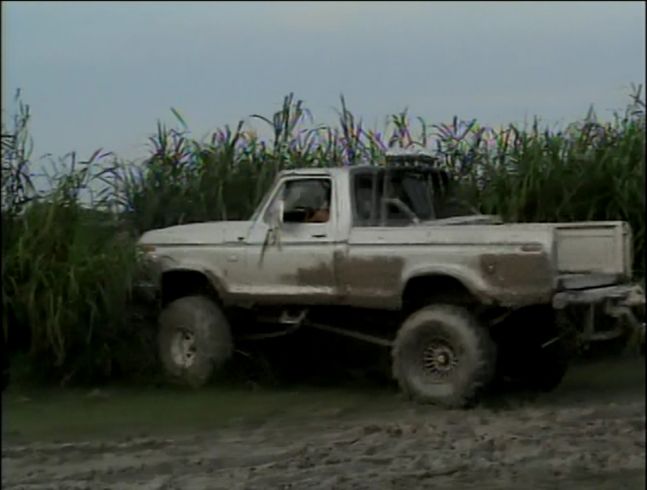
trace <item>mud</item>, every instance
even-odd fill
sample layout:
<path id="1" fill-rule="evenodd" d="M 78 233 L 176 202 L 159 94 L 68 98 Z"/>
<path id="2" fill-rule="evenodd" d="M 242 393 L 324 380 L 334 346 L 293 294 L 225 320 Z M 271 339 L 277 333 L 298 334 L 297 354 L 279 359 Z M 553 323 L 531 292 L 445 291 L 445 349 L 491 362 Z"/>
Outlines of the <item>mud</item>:
<path id="1" fill-rule="evenodd" d="M 454 489 L 554 488 L 583 489 L 645 489 L 645 415 L 644 386 L 636 385 L 618 393 L 611 382 L 605 389 L 588 384 L 590 390 L 567 390 L 535 399 L 505 397 L 505 402 L 491 403 L 469 411 L 447 411 L 404 402 L 348 414 L 326 407 L 289 420 L 276 415 L 254 426 L 242 424 L 215 431 L 188 434 L 168 438 L 154 436 L 115 440 L 49 444 L 41 443 L 21 444 L 4 442 L 2 453 L 2 487 L 8 489 L 89 488 L 152 489 L 404 489 L 431 488 Z"/>
<path id="2" fill-rule="evenodd" d="M 481 267 L 485 278 L 497 291 L 496 295 L 497 299 L 501 304 L 508 305 L 541 304 L 550 302 L 553 284 L 552 268 L 549 258 L 545 253 L 537 254 L 524 253 L 520 254 L 509 253 L 511 254 L 485 254 L 481 256 Z"/>
<path id="3" fill-rule="evenodd" d="M 323 262 L 310 268 L 299 268 L 296 272 L 296 276 L 292 274 L 288 274 L 281 277 L 282 281 L 286 281 L 288 283 L 295 283 L 300 286 L 334 288 L 336 284 L 334 270 L 331 264 Z"/>
<path id="4" fill-rule="evenodd" d="M 339 273 L 338 278 L 339 287 L 344 291 L 345 301 L 354 306 L 373 308 L 397 307 L 400 302 L 401 285 L 404 260 L 398 257 L 349 257 L 337 254 L 335 259 Z"/>

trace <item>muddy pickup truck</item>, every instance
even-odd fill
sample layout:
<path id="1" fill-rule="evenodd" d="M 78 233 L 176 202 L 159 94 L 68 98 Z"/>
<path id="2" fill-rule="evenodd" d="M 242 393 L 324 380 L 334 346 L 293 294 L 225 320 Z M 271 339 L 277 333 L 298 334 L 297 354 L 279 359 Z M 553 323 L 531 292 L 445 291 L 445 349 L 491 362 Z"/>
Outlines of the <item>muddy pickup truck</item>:
<path id="1" fill-rule="evenodd" d="M 455 198 L 449 178 L 428 156 L 391 155 L 382 164 L 332 168 L 288 170 L 281 173 L 249 221 L 211 222 L 176 226 L 146 232 L 139 241 L 148 267 L 144 284 L 160 306 L 158 342 L 161 362 L 170 379 L 192 386 L 201 386 L 231 357 L 235 341 L 289 334 L 300 328 L 315 328 L 391 348 L 392 372 L 402 391 L 414 400 L 450 407 L 463 407 L 473 403 L 484 390 L 500 377 L 514 378 L 544 391 L 558 386 L 576 349 L 596 342 L 644 338 L 644 294 L 640 286 L 632 283 L 632 231 L 626 222 L 530 223 L 505 225 L 498 217 L 480 215 Z"/>

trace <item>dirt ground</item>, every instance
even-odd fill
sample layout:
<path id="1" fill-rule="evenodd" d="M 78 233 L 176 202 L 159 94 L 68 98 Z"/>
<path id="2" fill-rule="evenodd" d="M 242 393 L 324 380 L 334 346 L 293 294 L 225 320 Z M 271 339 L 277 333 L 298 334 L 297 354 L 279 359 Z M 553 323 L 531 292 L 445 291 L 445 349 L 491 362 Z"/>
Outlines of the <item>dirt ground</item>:
<path id="1" fill-rule="evenodd" d="M 180 428 L 172 433 L 157 431 L 135 436 L 121 432 L 83 439 L 77 433 L 73 442 L 30 441 L 11 436 L 11 412 L 19 409 L 15 399 L 2 400 L 9 413 L 4 420 L 2 458 L 2 487 L 8 489 L 92 488 L 141 489 L 403 489 L 431 488 L 454 489 L 552 488 L 583 489 L 645 489 L 645 367 L 643 358 L 577 366 L 556 392 L 534 398 L 514 392 L 496 396 L 471 411 L 450 411 L 414 405 L 388 391 L 346 392 L 351 403 L 340 399 L 345 391 L 335 391 L 335 396 L 315 398 L 311 391 L 274 405 L 267 413 L 260 411 L 254 419 L 236 418 L 217 427 Z M 14 432 L 24 429 L 15 417 Z M 173 401 L 169 399 L 168 410 L 173 410 Z M 254 403 L 253 397 L 241 403 Z"/>

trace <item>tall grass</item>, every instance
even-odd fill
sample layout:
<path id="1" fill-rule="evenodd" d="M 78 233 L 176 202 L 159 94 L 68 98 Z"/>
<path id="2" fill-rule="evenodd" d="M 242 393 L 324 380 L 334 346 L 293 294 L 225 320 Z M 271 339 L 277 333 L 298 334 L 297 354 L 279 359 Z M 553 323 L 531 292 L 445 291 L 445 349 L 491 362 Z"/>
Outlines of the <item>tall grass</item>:
<path id="1" fill-rule="evenodd" d="M 59 381 L 106 378 L 114 374 L 115 354 L 138 338 L 129 330 L 133 328 L 124 312 L 130 303 L 130 292 L 133 276 L 137 269 L 134 237 L 124 232 L 117 215 L 106 211 L 101 202 L 95 201 L 86 206 L 81 201 L 81 194 L 92 187 L 102 155 L 98 151 L 86 161 L 78 162 L 74 153 L 58 162 L 50 161 L 49 166 L 58 170 L 50 178 L 48 191 L 37 192 L 31 182 L 34 168 L 28 157 L 27 125 L 29 117 L 28 106 L 21 105 L 12 128 L 3 127 L 2 182 L 3 190 L 2 211 L 2 313 L 4 340 L 12 347 L 26 348 L 32 377 Z"/>
<path id="2" fill-rule="evenodd" d="M 149 140 L 149 156 L 142 162 L 128 162 L 100 151 L 80 163 L 71 153 L 55 168 L 48 190 L 38 193 L 31 182 L 37 166 L 30 158 L 29 108 L 19 102 L 11 124 L 2 126 L 3 321 L 5 338 L 23 340 L 33 367 L 51 379 L 93 380 L 131 371 L 138 359 L 152 360 L 142 346 L 149 340 L 132 321 L 133 300 L 130 289 L 137 270 L 136 237 L 145 230 L 198 221 L 248 219 L 278 171 L 288 168 L 354 165 L 365 162 L 380 164 L 385 150 L 392 148 L 421 148 L 434 152 L 459 185 L 464 198 L 484 212 L 499 214 L 509 221 L 627 220 L 633 227 L 635 243 L 635 270 L 644 278 L 645 226 L 645 105 L 639 87 L 635 89 L 627 108 L 610 122 L 598 122 L 592 110 L 583 119 L 557 131 L 543 128 L 536 118 L 530 127 L 509 126 L 495 129 L 455 118 L 448 124 L 429 124 L 421 118 L 412 119 L 406 111 L 390 116 L 385 131 L 366 129 L 342 97 L 336 126 L 317 126 L 302 101 L 289 94 L 276 114 L 249 116 L 270 128 L 272 137 L 264 141 L 243 122 L 216 130 L 205 140 L 193 140 L 179 112 L 174 128 L 159 124 Z"/>

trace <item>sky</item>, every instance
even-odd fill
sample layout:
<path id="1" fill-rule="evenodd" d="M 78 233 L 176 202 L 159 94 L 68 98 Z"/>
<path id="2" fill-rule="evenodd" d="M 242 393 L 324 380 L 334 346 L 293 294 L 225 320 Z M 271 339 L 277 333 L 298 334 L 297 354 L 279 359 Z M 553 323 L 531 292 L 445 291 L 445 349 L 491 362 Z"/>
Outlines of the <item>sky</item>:
<path id="1" fill-rule="evenodd" d="M 172 107 L 181 113 L 196 138 L 256 113 L 269 116 L 279 109 L 284 96 L 291 92 L 311 110 L 317 123 L 331 124 L 336 120 L 340 94 L 344 94 L 348 107 L 369 128 L 383 130 L 386 116 L 406 109 L 432 124 L 450 121 L 453 116 L 495 126 L 522 122 L 536 115 L 550 125 L 566 124 L 584 116 L 592 103 L 601 118 L 609 118 L 628 103 L 631 84 L 645 84 L 645 3 L 641 1 L 583 2 L 125 2 L 32 2 L 2 1 L 2 94 L 3 122 L 11 112 L 14 92 L 20 87 L 23 101 L 31 107 L 35 158 L 47 152 L 59 157 L 73 150 L 88 158 L 98 148 L 135 160 L 146 157 L 149 137 L 155 130 L 158 119 L 173 124 Z M 258 120 L 250 125 L 263 132 Z"/>

